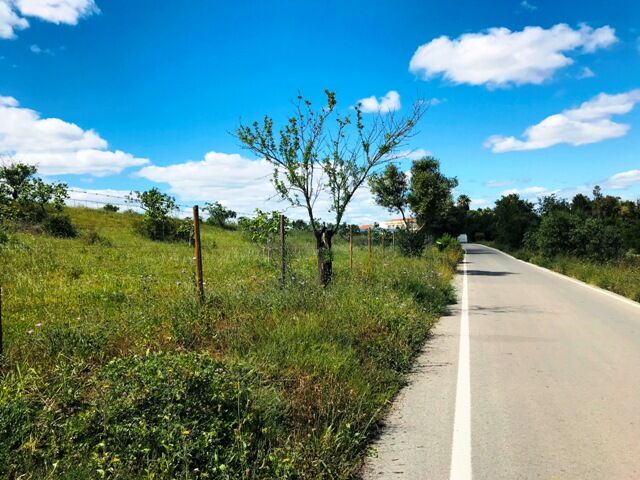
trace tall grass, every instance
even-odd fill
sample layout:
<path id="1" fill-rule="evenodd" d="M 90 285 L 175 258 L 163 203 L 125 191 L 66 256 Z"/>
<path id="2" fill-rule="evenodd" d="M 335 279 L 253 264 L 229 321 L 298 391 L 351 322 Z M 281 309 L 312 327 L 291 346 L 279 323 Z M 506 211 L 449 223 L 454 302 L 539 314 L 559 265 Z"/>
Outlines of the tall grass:
<path id="1" fill-rule="evenodd" d="M 308 234 L 290 235 L 287 283 L 281 287 L 275 252 L 249 243 L 237 232 L 203 226 L 203 255 L 207 297 L 204 305 L 197 304 L 193 281 L 193 251 L 188 245 L 147 241 L 133 233 L 134 216 L 83 209 L 69 209 L 73 220 L 83 233 L 79 238 L 65 240 L 19 233 L 0 250 L 0 280 L 4 287 L 5 352 L 0 393 L 0 476 L 28 478 L 348 478 L 353 476 L 385 407 L 401 385 L 412 358 L 454 295 L 450 282 L 458 254 L 429 251 L 421 259 L 401 257 L 389 249 L 376 251 L 371 262 L 365 248 L 356 247 L 353 272 L 349 268 L 347 244 L 338 240 L 335 246 L 335 280 L 327 290 L 317 286 L 314 243 Z"/>

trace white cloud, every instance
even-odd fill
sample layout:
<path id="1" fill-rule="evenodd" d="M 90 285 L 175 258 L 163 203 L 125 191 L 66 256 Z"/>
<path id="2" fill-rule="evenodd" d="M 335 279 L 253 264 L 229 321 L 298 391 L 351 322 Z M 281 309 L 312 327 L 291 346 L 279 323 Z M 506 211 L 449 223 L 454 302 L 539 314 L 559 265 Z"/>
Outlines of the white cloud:
<path id="1" fill-rule="evenodd" d="M 27 16 L 36 17 L 45 21 L 58 24 L 63 23 L 63 24 L 76 25 L 79 19 L 100 12 L 94 0 L 15 0 L 16 7 L 22 15 Z"/>
<path id="2" fill-rule="evenodd" d="M 583 68 L 579 73 L 577 76 L 578 79 L 582 79 L 594 77 L 595 73 L 588 67 L 583 67 Z"/>
<path id="3" fill-rule="evenodd" d="M 501 192 L 501 195 L 517 194 L 525 198 L 530 198 L 548 195 L 554 192 L 545 187 L 537 186 L 533 186 L 520 189 L 516 188 L 505 190 Z"/>
<path id="4" fill-rule="evenodd" d="M 392 90 L 379 99 L 374 96 L 361 99 L 357 102 L 360 106 L 363 113 L 385 113 L 398 110 L 401 108 L 400 96 L 398 92 L 394 90 Z"/>
<path id="5" fill-rule="evenodd" d="M 39 113 L 33 110 L 21 107 L 15 97 L 0 97 L 0 152 L 11 155 L 16 161 L 37 165 L 40 173 L 44 175 L 85 174 L 100 176 L 121 173 L 125 168 L 147 164 L 149 160 L 142 158 L 137 158 L 130 154 L 120 151 L 107 151 L 108 143 L 93 130 L 84 130 L 76 125 L 57 118 L 41 118 Z"/>
<path id="6" fill-rule="evenodd" d="M 541 122 L 526 129 L 523 135 L 525 139 L 521 140 L 514 137 L 507 137 L 500 135 L 495 135 L 488 138 L 484 145 L 495 153 L 515 151 L 541 149 L 564 143 L 575 146 L 599 142 L 608 139 L 624 136 L 629 130 L 629 125 L 613 122 L 611 116 L 629 113 L 640 99 L 640 88 L 625 93 L 612 95 L 602 93 L 583 103 L 579 106 L 548 117 Z"/>
<path id="7" fill-rule="evenodd" d="M 393 155 L 393 160 L 409 160 L 413 161 L 421 159 L 428 156 L 433 156 L 432 152 L 425 149 L 420 148 L 412 150 L 403 150 L 398 152 Z"/>
<path id="8" fill-rule="evenodd" d="M 476 199 L 471 199 L 471 208 L 475 209 L 479 208 L 483 208 L 487 206 L 491 203 L 488 199 L 484 198 L 474 198 Z"/>
<path id="9" fill-rule="evenodd" d="M 577 29 L 573 29 L 565 24 L 558 24 L 548 29 L 532 26 L 513 32 L 506 28 L 491 28 L 485 32 L 465 34 L 455 39 L 443 35 L 419 47 L 411 59 L 409 68 L 411 72 L 422 75 L 426 79 L 442 74 L 446 79 L 458 84 L 485 85 L 492 87 L 504 87 L 510 85 L 539 84 L 552 77 L 557 70 L 574 63 L 565 53 L 575 51 L 587 53 L 609 46 L 616 42 L 615 30 L 609 26 L 594 29 L 584 24 Z"/>
<path id="10" fill-rule="evenodd" d="M 243 215 L 252 214 L 255 209 L 285 211 L 289 217 L 307 219 L 305 210 L 289 208 L 289 204 L 275 197 L 275 190 L 271 182 L 273 166 L 265 160 L 252 160 L 237 154 L 213 152 L 206 153 L 204 160 L 187 162 L 165 166 L 150 165 L 141 169 L 136 175 L 155 182 L 168 184 L 171 193 L 184 201 L 203 202 L 212 202 L 217 201 Z M 345 215 L 345 221 L 359 223 L 378 221 L 389 217 L 389 213 L 384 209 L 376 205 L 368 188 L 362 187 L 353 198 Z M 328 211 L 330 203 L 327 195 L 321 195 L 317 200 L 314 211 L 318 217 L 326 221 L 331 221 L 334 215 Z"/>
<path id="11" fill-rule="evenodd" d="M 29 28 L 29 23 L 25 17 L 34 17 L 47 22 L 58 24 L 76 25 L 79 19 L 100 12 L 94 0 L 0 0 L 0 38 L 7 39 L 15 38 L 15 31 Z"/>
<path id="12" fill-rule="evenodd" d="M 627 171 L 618 173 L 613 175 L 600 185 L 604 188 L 619 190 L 628 188 L 636 185 L 640 185 L 640 169 L 635 169 Z"/>
<path id="13" fill-rule="evenodd" d="M 19 16 L 14 10 L 9 0 L 0 0 L 0 39 L 10 39 L 15 38 L 15 31 L 28 28 L 29 24 L 27 20 Z"/>
<path id="14" fill-rule="evenodd" d="M 538 7 L 530 3 L 526 0 L 524 0 L 520 2 L 521 7 L 522 7 L 530 11 L 534 11 L 538 9 Z"/>

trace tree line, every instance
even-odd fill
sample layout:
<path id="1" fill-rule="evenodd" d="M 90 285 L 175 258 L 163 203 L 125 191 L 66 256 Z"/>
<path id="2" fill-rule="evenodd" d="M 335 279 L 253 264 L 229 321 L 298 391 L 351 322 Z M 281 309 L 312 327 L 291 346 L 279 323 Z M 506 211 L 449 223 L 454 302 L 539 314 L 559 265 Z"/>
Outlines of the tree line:
<path id="1" fill-rule="evenodd" d="M 604 195 L 600 187 L 596 186 L 590 196 L 580 193 L 569 200 L 553 195 L 544 196 L 534 203 L 515 194 L 507 195 L 496 201 L 495 207 L 468 211 L 463 228 L 472 241 L 495 241 L 498 245 L 512 250 L 524 248 L 537 252 L 544 256 L 569 255 L 599 261 L 612 261 L 626 254 L 633 255 L 640 251 L 640 200 L 626 200 L 610 195 Z"/>

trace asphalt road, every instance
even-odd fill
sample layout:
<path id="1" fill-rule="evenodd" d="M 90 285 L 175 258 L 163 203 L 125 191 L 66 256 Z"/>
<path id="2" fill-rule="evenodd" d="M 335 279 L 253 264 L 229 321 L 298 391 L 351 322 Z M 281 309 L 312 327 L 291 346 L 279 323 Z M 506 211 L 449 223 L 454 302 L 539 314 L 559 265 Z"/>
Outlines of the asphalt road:
<path id="1" fill-rule="evenodd" d="M 457 280 L 461 299 L 449 316 L 442 319 L 420 357 L 409 384 L 400 394 L 391 411 L 383 433 L 362 471 L 365 479 L 582 479 L 640 479 L 640 305 L 625 299 L 525 263 L 484 246 L 469 244 Z"/>

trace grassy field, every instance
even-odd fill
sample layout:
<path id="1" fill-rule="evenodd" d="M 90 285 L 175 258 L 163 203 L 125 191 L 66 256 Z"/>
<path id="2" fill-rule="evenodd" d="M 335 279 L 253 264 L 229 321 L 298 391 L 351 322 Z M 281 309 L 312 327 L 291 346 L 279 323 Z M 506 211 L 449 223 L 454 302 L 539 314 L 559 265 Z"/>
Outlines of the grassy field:
<path id="1" fill-rule="evenodd" d="M 603 263 L 567 256 L 557 256 L 553 258 L 548 258 L 524 249 L 513 251 L 491 244 L 493 246 L 509 253 L 518 258 L 575 278 L 585 282 L 614 292 L 636 301 L 640 302 L 640 263 L 637 259 L 623 258 L 617 261 L 609 263 Z"/>
<path id="2" fill-rule="evenodd" d="M 249 243 L 237 232 L 204 226 L 203 252 L 207 299 L 202 307 L 195 300 L 193 284 L 193 251 L 188 245 L 147 241 L 133 232 L 134 215 L 71 208 L 69 213 L 84 234 L 73 241 L 22 233 L 0 249 L 0 280 L 4 288 L 5 351 L 0 390 L 0 476 L 4 478 L 350 478 L 356 474 L 361 459 L 386 407 L 401 385 L 412 358 L 454 296 L 451 281 L 458 253 L 429 251 L 421 258 L 405 258 L 388 249 L 383 253 L 377 249 L 371 262 L 364 248 L 356 248 L 353 272 L 348 267 L 348 252 L 344 240 L 335 242 L 335 281 L 326 291 L 317 286 L 313 242 L 308 234 L 289 237 L 290 265 L 286 287 L 279 286 L 277 264 L 263 248 Z"/>

